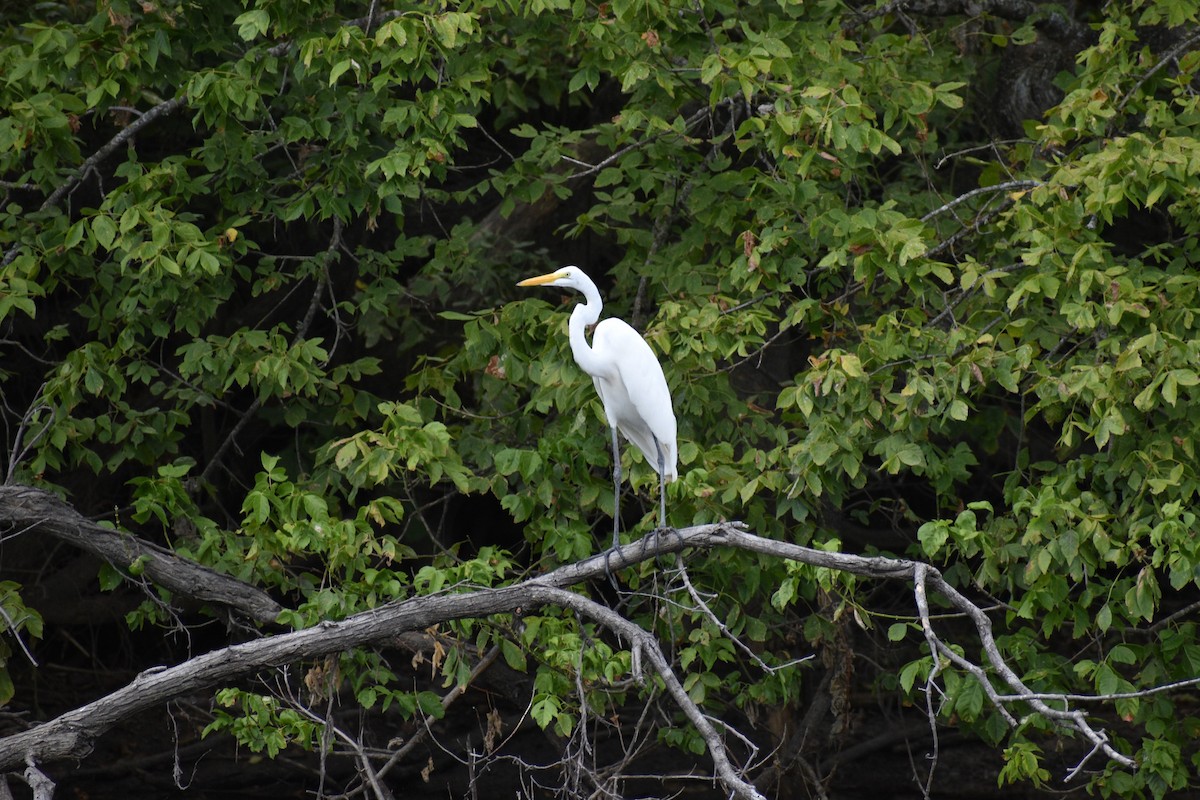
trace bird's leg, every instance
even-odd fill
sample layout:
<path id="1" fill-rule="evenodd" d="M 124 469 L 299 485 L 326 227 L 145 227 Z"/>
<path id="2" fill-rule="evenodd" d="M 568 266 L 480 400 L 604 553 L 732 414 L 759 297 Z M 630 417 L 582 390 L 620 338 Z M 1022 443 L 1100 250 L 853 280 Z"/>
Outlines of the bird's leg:
<path id="1" fill-rule="evenodd" d="M 665 454 L 655 437 L 654 441 L 658 455 L 658 461 L 660 480 L 660 528 L 664 530 L 667 526 L 666 521 L 666 502 L 665 493 L 666 489 L 665 468 Z"/>
<path id="2" fill-rule="evenodd" d="M 614 510 L 613 515 L 614 523 L 612 548 L 615 549 L 619 547 L 619 527 L 620 523 L 619 508 L 619 498 L 621 486 L 621 467 L 618 434 L 618 429 L 614 425 L 611 429 L 613 460 L 614 504 Z"/>
<path id="3" fill-rule="evenodd" d="M 605 572 L 614 589 L 619 589 L 616 579 L 612 572 L 609 561 L 611 555 L 619 546 L 619 501 L 621 473 L 619 445 L 617 428 L 612 426 L 613 472 L 614 489 L 613 532 L 613 538 L 612 547 L 604 553 Z"/>
<path id="4" fill-rule="evenodd" d="M 655 537 L 655 547 L 658 543 L 657 538 L 660 532 L 666 530 L 666 501 L 665 494 L 666 490 L 665 467 L 665 454 L 656 437 L 651 436 L 657 453 L 658 469 L 660 477 L 660 525 L 652 532 Z"/>

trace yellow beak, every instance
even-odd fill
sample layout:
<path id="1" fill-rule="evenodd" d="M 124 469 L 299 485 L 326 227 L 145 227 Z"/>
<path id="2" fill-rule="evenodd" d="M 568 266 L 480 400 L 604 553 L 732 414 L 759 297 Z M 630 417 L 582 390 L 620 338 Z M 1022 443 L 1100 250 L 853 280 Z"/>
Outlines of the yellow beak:
<path id="1" fill-rule="evenodd" d="M 543 285 L 549 283 L 563 276 L 561 270 L 555 272 L 533 277 L 520 281 L 517 285 L 521 287 Z"/>

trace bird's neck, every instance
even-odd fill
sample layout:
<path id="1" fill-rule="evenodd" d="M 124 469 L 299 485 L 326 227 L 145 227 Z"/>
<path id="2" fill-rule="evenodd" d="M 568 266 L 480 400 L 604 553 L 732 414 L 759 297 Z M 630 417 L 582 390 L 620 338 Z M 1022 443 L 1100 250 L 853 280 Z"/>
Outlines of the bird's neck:
<path id="1" fill-rule="evenodd" d="M 575 360 L 584 371 L 594 376 L 603 370 L 599 359 L 585 337 L 585 329 L 599 320 L 602 304 L 598 291 L 593 287 L 584 287 L 583 292 L 586 302 L 575 306 L 569 319 L 569 340 Z"/>

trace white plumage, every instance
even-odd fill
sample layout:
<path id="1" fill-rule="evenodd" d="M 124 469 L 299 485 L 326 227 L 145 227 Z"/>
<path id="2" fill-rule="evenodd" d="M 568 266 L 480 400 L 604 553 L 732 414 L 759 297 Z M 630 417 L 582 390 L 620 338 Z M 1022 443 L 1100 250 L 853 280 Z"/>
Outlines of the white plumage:
<path id="1" fill-rule="evenodd" d="M 665 485 L 678 477 L 677 464 L 676 422 L 669 390 L 661 366 L 647 342 L 629 325 L 620 319 L 609 318 L 596 325 L 591 345 L 586 339 L 585 328 L 599 320 L 603 302 L 595 285 L 582 270 L 574 266 L 567 266 L 555 272 L 521 281 L 520 286 L 548 285 L 572 288 L 582 293 L 586 302 L 575 306 L 569 320 L 569 340 L 575 360 L 586 373 L 591 375 L 612 432 L 615 492 L 619 498 L 620 466 L 617 431 L 635 445 L 660 476 L 660 525 L 665 528 Z M 614 525 L 614 547 L 617 543 L 616 519 Z M 614 516 L 619 505 L 614 499 Z"/>
<path id="2" fill-rule="evenodd" d="M 594 332 L 592 350 L 621 354 L 606 373 L 591 373 L 595 387 L 602 400 L 610 426 L 616 427 L 624 437 L 640 450 L 648 463 L 669 482 L 677 479 L 676 423 L 670 395 L 662 369 L 648 344 L 631 326 L 616 317 L 599 322 Z"/>

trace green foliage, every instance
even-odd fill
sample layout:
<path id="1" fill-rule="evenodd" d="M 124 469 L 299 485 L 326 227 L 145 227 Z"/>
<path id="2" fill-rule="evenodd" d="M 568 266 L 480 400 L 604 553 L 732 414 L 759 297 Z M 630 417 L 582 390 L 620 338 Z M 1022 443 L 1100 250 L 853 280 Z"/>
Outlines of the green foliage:
<path id="1" fill-rule="evenodd" d="M 4 706 L 14 699 L 15 688 L 10 669 L 10 663 L 16 653 L 22 649 L 28 647 L 28 639 L 41 639 L 43 635 L 43 619 L 36 610 L 27 606 L 20 595 L 20 585 L 11 581 L 2 581 L 0 585 L 0 611 L 3 617 L 5 639 L 0 639 L 0 706 Z"/>
<path id="2" fill-rule="evenodd" d="M 1040 787 L 1050 779 L 1050 773 L 1041 766 L 1041 748 L 1029 742 L 1018 742 L 1005 749 L 1004 756 L 1005 766 L 1001 769 L 998 782 L 1000 786 L 1027 780 Z"/>
<path id="3" fill-rule="evenodd" d="M 204 736 L 215 731 L 230 732 L 240 744 L 257 753 L 265 753 L 269 757 L 274 757 L 292 743 L 307 749 L 318 747 L 321 725 L 294 708 L 285 707 L 277 698 L 237 689 L 226 689 L 218 692 L 216 700 L 219 707 L 214 714 L 214 720 L 203 731 Z"/>
<path id="4" fill-rule="evenodd" d="M 1053 39 L 1041 19 L 878 13 L 829 2 L 383 4 L 368 25 L 367 5 L 222 2 L 58 7 L 40 22 L 4 10 L 0 96 L 0 365 L 8 451 L 25 454 L 9 479 L 56 488 L 97 515 L 124 508 L 119 525 L 286 599 L 280 623 L 297 629 L 411 596 L 489 587 L 598 551 L 613 513 L 607 431 L 591 381 L 571 361 L 561 298 L 517 296 L 514 280 L 563 261 L 579 261 L 601 281 L 609 313 L 631 319 L 663 359 L 679 422 L 680 480 L 668 489 L 671 525 L 740 518 L 762 535 L 833 550 L 886 550 L 935 562 L 958 587 L 991 603 L 1000 647 L 1035 691 L 1116 694 L 1190 678 L 1200 669 L 1199 632 L 1181 611 L 1200 585 L 1196 511 L 1200 430 L 1200 220 L 1197 51 L 1182 44 L 1198 23 L 1195 3 L 1169 0 L 1079 5 L 1080 47 L 1047 91 L 1061 99 L 994 132 L 1009 67 Z M 689 695 L 710 713 L 784 706 L 812 674 L 794 665 L 764 672 L 730 642 L 736 635 L 772 668 L 831 645 L 840 624 L 886 639 L 896 655 L 873 678 L 905 697 L 922 693 L 933 664 L 907 606 L 897 613 L 862 580 L 743 553 L 689 554 L 691 579 L 711 602 L 711 618 L 681 594 L 659 607 L 639 600 L 627 612 L 666 641 Z M 572 617 L 547 609 L 519 620 L 456 621 L 441 633 L 458 641 L 436 665 L 447 685 L 466 681 L 475 654 L 496 644 L 508 665 L 534 675 L 533 720 L 565 737 L 588 711 L 620 716 L 658 689 L 624 689 L 631 655 Z M 1187 789 L 1195 729 L 1173 724 L 1183 704 L 1168 693 L 1112 701 L 1104 713 L 1124 721 L 1138 770 L 1097 775 L 1091 788 L 1106 796 L 1159 796 Z M 941 719 L 1004 749 L 1001 783 L 1048 782 L 1044 720 L 1010 732 L 973 675 L 940 671 Z M 319 725 L 269 696 L 225 689 L 213 724 L 256 752 L 319 746 Z M 435 715 L 442 706 L 374 653 L 352 653 L 340 666 L 364 708 Z M 625 522 L 630 537 L 654 525 L 656 475 L 626 447 Z M 17 636 L 40 637 L 40 619 L 6 580 L 2 604 Z M 699 753 L 696 731 L 663 725 L 662 742 Z M 661 588 L 653 564 L 621 576 L 634 589 Z M 130 615 L 136 625 L 166 621 L 161 603 Z M 459 513 L 466 495 L 485 504 L 488 514 Z M 14 690 L 0 667 L 0 703 Z M 980 661 L 971 633 L 958 646 Z M 103 160 L 84 161 L 121 135 Z"/>

